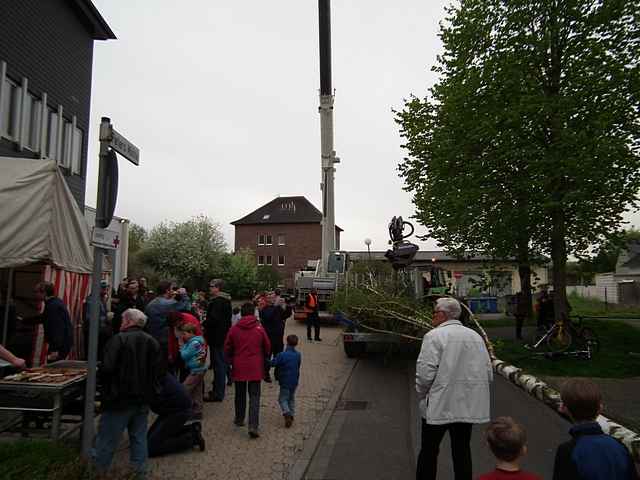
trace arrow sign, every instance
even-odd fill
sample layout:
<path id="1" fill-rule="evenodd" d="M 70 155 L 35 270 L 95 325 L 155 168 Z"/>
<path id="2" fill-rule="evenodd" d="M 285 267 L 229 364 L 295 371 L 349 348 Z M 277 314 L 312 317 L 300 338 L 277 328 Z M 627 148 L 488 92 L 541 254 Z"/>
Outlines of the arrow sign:
<path id="1" fill-rule="evenodd" d="M 113 129 L 111 130 L 112 136 L 109 146 L 133 163 L 134 165 L 138 166 L 139 164 L 140 151 L 139 148 L 129 141 L 123 136 Z"/>

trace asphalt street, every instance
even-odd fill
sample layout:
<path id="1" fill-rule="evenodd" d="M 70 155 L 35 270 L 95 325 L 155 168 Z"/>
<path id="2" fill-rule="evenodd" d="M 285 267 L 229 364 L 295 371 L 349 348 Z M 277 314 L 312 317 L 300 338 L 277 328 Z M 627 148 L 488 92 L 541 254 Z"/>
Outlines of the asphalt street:
<path id="1" fill-rule="evenodd" d="M 420 421 L 414 389 L 415 359 L 391 359 L 379 354 L 371 354 L 359 359 L 328 425 L 305 476 L 306 480 L 394 480 L 415 478 L 415 463 L 419 449 Z M 569 423 L 553 411 L 498 375 L 492 386 L 492 416 L 510 415 L 522 423 L 527 431 L 529 452 L 523 462 L 523 468 L 536 473 L 545 478 L 551 478 L 555 451 L 558 444 L 568 438 Z M 472 439 L 474 475 L 492 470 L 495 462 L 484 441 L 484 424 L 474 427 Z M 454 479 L 448 437 L 446 435 L 440 449 L 438 480 Z"/>

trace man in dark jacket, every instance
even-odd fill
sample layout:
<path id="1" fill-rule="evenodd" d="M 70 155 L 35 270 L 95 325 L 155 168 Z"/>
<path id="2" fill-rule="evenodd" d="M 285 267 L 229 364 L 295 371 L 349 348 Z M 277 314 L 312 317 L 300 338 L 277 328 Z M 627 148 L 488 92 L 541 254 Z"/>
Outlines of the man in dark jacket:
<path id="1" fill-rule="evenodd" d="M 554 466 L 553 480 L 638 480 L 638 475 L 632 459 L 627 449 L 617 440 L 610 436 L 605 434 L 596 419 L 602 410 L 601 394 L 597 385 L 587 379 L 575 379 L 566 381 L 561 390 L 561 412 L 569 416 L 574 423 L 569 432 L 573 438 L 569 441 L 562 444 L 557 449 Z"/>
<path id="2" fill-rule="evenodd" d="M 31 320 L 35 323 L 43 323 L 44 331 L 44 338 L 48 345 L 47 361 L 52 362 L 66 359 L 73 347 L 73 332 L 71 320 L 68 309 L 61 299 L 55 296 L 54 285 L 49 282 L 39 282 L 35 288 L 35 292 L 37 300 L 44 301 L 44 310 L 42 314 Z"/>
<path id="3" fill-rule="evenodd" d="M 201 434 L 201 422 L 186 423 L 192 418 L 192 402 L 183 385 L 179 383 L 175 376 L 166 373 L 161 381 L 161 389 L 159 395 L 154 398 L 150 404 L 151 410 L 158 416 L 149 430 L 147 435 L 149 456 L 153 457 L 178 452 L 192 448 L 194 445 L 198 445 L 201 451 L 205 451 L 205 442 Z"/>
<path id="4" fill-rule="evenodd" d="M 274 293 L 268 297 L 268 305 L 260 311 L 260 321 L 268 336 L 271 344 L 271 352 L 274 357 L 284 350 L 284 335 L 286 319 L 290 317 L 292 310 L 290 306 L 285 304 L 283 299 Z M 270 383 L 271 379 L 268 369 L 264 380 Z"/>
<path id="5" fill-rule="evenodd" d="M 208 306 L 206 321 L 203 326 L 204 328 L 204 335 L 210 349 L 214 375 L 212 389 L 205 401 L 210 402 L 220 402 L 224 399 L 226 383 L 227 367 L 224 357 L 224 345 L 227 334 L 231 326 L 232 308 L 230 296 L 222 291 L 223 285 L 223 281 L 218 279 L 210 281 L 210 289 L 211 299 Z"/>
<path id="6" fill-rule="evenodd" d="M 134 308 L 141 311 L 145 311 L 145 305 L 143 296 L 139 293 L 139 285 L 137 280 L 133 279 L 127 282 L 126 288 L 121 295 L 118 302 L 114 304 L 113 329 L 115 333 L 119 332 L 122 319 L 123 312 L 130 308 Z"/>
<path id="7" fill-rule="evenodd" d="M 160 351 L 159 343 L 151 336 L 143 331 L 147 318 L 144 313 L 136 309 L 129 309 L 124 312 L 120 332 L 109 341 L 105 348 L 104 358 L 100 371 L 103 388 L 102 412 L 98 432 L 95 443 L 95 462 L 99 474 L 105 474 L 109 468 L 123 432 L 126 427 L 130 441 L 130 461 L 135 471 L 144 477 L 148 455 L 147 436 L 147 418 L 150 404 L 160 391 L 159 381 Z"/>

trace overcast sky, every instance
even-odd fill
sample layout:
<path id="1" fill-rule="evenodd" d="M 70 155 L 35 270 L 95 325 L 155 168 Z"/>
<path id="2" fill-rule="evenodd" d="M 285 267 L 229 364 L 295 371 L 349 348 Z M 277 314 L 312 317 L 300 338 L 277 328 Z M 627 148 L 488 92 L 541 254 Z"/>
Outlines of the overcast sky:
<path id="1" fill-rule="evenodd" d="M 228 224 L 280 195 L 304 195 L 320 208 L 320 152 L 318 36 L 317 0 L 242 1 L 176 0 L 92 0 L 119 39 L 95 43 L 87 195 L 87 204 L 95 205 L 98 149 L 97 128 L 101 116 L 110 116 L 115 127 L 141 149 L 141 164 L 138 168 L 121 158 L 119 196 L 116 214 L 148 228 L 164 220 L 181 221 L 202 213 L 221 223 L 228 245 L 233 248 L 233 227 Z M 365 250 L 364 238 L 372 238 L 372 250 L 387 249 L 387 225 L 392 215 L 412 216 L 413 210 L 409 194 L 404 192 L 396 168 L 404 153 L 391 109 L 401 107 L 408 94 L 424 95 L 436 78 L 430 70 L 442 45 L 437 35 L 439 22 L 444 16 L 445 0 L 406 0 L 394 3 L 382 0 L 332 1 L 333 84 L 335 89 L 335 149 L 341 160 L 336 172 L 336 223 L 343 228 L 342 247 L 348 250 Z M 421 246 L 433 249 L 433 242 Z"/>

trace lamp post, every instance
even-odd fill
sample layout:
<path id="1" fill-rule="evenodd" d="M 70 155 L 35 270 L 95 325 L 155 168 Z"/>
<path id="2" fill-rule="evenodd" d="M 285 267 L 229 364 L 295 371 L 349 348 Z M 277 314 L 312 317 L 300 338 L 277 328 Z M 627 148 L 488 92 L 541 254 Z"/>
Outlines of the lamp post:
<path id="1" fill-rule="evenodd" d="M 364 242 L 367 247 L 368 253 L 368 259 L 370 263 L 371 261 L 371 257 L 370 246 L 372 242 L 370 238 L 365 238 Z"/>

